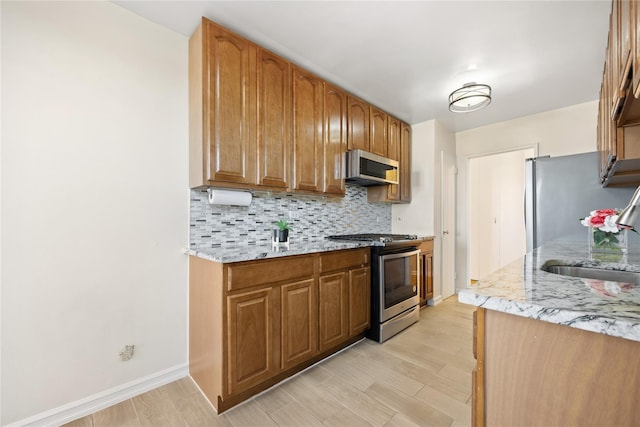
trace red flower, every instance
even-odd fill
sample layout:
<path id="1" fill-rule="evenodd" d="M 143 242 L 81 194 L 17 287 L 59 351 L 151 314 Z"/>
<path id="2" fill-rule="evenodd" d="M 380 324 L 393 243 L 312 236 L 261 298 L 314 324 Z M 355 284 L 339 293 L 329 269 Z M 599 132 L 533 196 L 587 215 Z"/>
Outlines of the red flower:
<path id="1" fill-rule="evenodd" d="M 589 226 L 596 228 L 601 227 L 605 225 L 605 221 L 607 217 L 617 215 L 617 211 L 614 209 L 602 209 L 596 210 L 591 212 L 591 216 L 587 218 Z"/>
<path id="2" fill-rule="evenodd" d="M 607 217 L 596 216 L 589 217 L 589 224 L 591 227 L 598 228 L 604 225 L 605 219 Z"/>
<path id="3" fill-rule="evenodd" d="M 600 209 L 602 210 L 597 210 L 595 211 L 595 215 L 604 217 L 609 216 L 617 215 L 617 211 L 614 209 Z"/>

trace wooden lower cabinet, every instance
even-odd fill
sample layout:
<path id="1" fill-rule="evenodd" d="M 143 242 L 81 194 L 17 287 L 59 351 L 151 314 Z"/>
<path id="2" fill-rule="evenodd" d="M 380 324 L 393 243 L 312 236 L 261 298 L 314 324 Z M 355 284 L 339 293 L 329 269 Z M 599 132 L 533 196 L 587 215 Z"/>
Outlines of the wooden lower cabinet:
<path id="1" fill-rule="evenodd" d="M 370 294 L 371 290 L 370 269 L 368 267 L 354 269 L 349 271 L 348 296 L 349 294 L 349 331 L 350 337 L 366 331 L 370 326 Z"/>
<path id="2" fill-rule="evenodd" d="M 422 243 L 420 247 L 420 260 L 421 278 L 419 290 L 420 306 L 426 305 L 429 299 L 433 298 L 433 239 Z"/>
<path id="3" fill-rule="evenodd" d="M 296 283 L 281 285 L 281 361 L 281 369 L 288 369 L 318 354 L 318 342 L 317 338 L 318 324 L 318 302 L 316 281 L 312 278 Z"/>
<path id="4" fill-rule="evenodd" d="M 482 308 L 478 308 L 474 324 L 474 352 L 478 362 L 473 374 L 472 413 L 472 426 L 494 426 L 640 426 L 640 407 L 637 403 L 640 387 L 640 342 L 610 336 Z"/>
<path id="5" fill-rule="evenodd" d="M 336 346 L 348 338 L 349 334 L 348 323 L 348 295 L 347 291 L 348 277 L 346 271 L 320 276 L 319 281 L 319 341 L 320 351 L 324 351 Z"/>
<path id="6" fill-rule="evenodd" d="M 369 248 L 223 264 L 191 256 L 189 263 L 189 369 L 192 377 L 219 413 L 239 403 L 361 338 L 369 323 Z"/>
<path id="7" fill-rule="evenodd" d="M 263 289 L 232 295 L 227 298 L 227 321 L 228 353 L 234 357 L 228 357 L 228 386 L 229 394 L 237 393 L 245 390 L 262 382 L 275 374 L 279 369 L 277 357 L 274 352 L 278 346 L 278 337 L 274 312 L 274 287 L 268 287 Z"/>
<path id="8" fill-rule="evenodd" d="M 320 276 L 321 296 L 320 300 L 321 318 L 320 326 L 321 348 L 328 349 L 339 341 L 338 336 L 349 338 L 362 334 L 370 327 L 370 290 L 371 286 L 369 260 L 370 252 L 368 248 L 353 250 L 332 252 L 320 255 Z"/>

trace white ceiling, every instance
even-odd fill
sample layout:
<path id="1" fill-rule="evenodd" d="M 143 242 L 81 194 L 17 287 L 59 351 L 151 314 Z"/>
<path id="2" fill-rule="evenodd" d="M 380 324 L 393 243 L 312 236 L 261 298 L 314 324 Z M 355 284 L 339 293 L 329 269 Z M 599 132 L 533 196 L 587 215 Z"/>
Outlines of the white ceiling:
<path id="1" fill-rule="evenodd" d="M 412 124 L 438 118 L 454 132 L 597 99 L 602 76 L 611 1 L 477 1 L 128 1 L 113 2 L 161 25 L 188 36 L 195 30 L 203 15 L 294 62 Z M 493 102 L 483 110 L 462 114 L 448 112 L 448 96 L 451 91 L 470 81 L 490 84 L 493 89 Z"/>

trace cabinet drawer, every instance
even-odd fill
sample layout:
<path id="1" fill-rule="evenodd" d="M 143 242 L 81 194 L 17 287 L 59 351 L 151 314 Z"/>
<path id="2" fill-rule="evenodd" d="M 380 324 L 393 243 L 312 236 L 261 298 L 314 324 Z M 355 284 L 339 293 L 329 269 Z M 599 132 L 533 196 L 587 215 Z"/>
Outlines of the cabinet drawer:
<path id="1" fill-rule="evenodd" d="M 320 257 L 320 273 L 368 265 L 370 249 L 368 248 L 364 248 L 362 249 L 340 251 L 336 251 L 322 254 Z"/>
<path id="2" fill-rule="evenodd" d="M 261 285 L 304 277 L 311 277 L 314 273 L 314 260 L 312 256 L 305 256 L 301 257 L 286 257 L 270 260 L 263 260 L 252 262 L 233 264 L 227 265 L 227 286 L 228 290 L 236 290 Z"/>

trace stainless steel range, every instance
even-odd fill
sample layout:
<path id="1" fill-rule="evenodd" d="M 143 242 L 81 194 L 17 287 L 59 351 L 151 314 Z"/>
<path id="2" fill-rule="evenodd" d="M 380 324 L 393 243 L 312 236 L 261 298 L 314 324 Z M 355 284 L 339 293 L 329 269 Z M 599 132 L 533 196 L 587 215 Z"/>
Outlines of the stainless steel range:
<path id="1" fill-rule="evenodd" d="M 418 247 L 423 240 L 414 235 L 388 234 L 354 234 L 328 236 L 328 239 L 372 242 L 371 285 L 371 328 L 366 332 L 366 336 L 379 342 L 383 342 L 419 320 L 419 300 L 418 291 L 420 283 L 419 264 L 419 252 Z"/>

